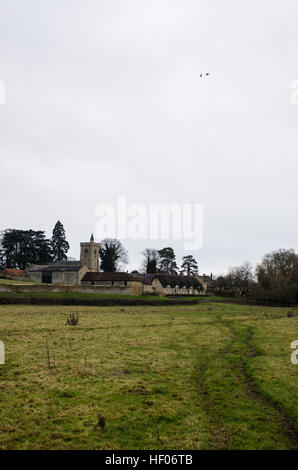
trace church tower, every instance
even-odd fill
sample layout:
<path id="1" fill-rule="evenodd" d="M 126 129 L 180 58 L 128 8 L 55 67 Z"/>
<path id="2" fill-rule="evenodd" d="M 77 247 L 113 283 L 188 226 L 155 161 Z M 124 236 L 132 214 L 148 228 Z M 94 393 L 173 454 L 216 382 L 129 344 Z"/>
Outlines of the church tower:
<path id="1" fill-rule="evenodd" d="M 99 252 L 100 244 L 94 242 L 94 237 L 92 233 L 90 240 L 90 242 L 84 242 L 80 243 L 81 248 L 80 261 L 81 265 L 86 265 L 91 272 L 98 272 L 99 270 Z"/>

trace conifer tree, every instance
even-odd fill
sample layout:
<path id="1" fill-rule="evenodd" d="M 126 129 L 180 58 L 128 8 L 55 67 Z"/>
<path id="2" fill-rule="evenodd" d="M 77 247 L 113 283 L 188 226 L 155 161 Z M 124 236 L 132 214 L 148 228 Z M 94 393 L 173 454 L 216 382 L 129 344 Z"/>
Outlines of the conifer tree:
<path id="1" fill-rule="evenodd" d="M 65 232 L 64 228 L 62 223 L 58 220 L 53 230 L 51 242 L 52 255 L 54 263 L 55 262 L 60 261 L 67 260 L 67 253 L 69 249 L 69 244 L 66 239 Z"/>

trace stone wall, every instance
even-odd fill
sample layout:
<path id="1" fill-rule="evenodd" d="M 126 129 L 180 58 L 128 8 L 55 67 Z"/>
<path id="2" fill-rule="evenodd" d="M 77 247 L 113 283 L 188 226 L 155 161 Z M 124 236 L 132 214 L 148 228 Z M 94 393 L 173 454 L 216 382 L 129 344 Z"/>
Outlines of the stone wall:
<path id="1" fill-rule="evenodd" d="M 33 282 L 41 283 L 42 281 L 42 274 L 41 272 L 37 272 L 31 271 L 33 272 L 29 272 L 28 279 Z"/>
<path id="2" fill-rule="evenodd" d="M 51 293 L 55 292 L 62 293 L 88 293 L 97 294 L 126 295 L 142 295 L 142 283 L 131 283 L 139 286 L 132 285 L 134 286 L 91 286 L 93 285 L 85 286 L 68 286 L 64 285 L 44 284 L 37 285 L 31 284 L 24 285 L 4 284 L 0 284 L 0 293 L 14 293 L 12 292 L 21 293 Z"/>
<path id="3" fill-rule="evenodd" d="M 164 289 L 160 282 L 158 278 L 154 278 L 152 282 L 152 288 L 153 292 L 159 295 L 166 295 L 166 292 L 163 291 L 167 289 Z"/>
<path id="4" fill-rule="evenodd" d="M 110 293 L 110 289 L 116 289 L 117 291 L 121 290 L 121 293 L 124 288 L 128 290 L 129 290 L 130 295 L 142 295 L 143 291 L 143 287 L 141 282 L 127 281 L 105 281 L 102 280 L 98 281 L 82 281 L 81 285 L 85 287 L 92 287 L 92 288 L 96 287 L 109 289 L 108 293 L 109 291 Z"/>
<path id="5" fill-rule="evenodd" d="M 11 293 L 15 292 L 20 293 L 33 293 L 54 292 L 67 292 L 67 286 L 48 284 L 42 284 L 38 285 L 34 284 L 0 284 L 0 292 L 3 293 Z"/>
<path id="6" fill-rule="evenodd" d="M 143 286 L 141 282 L 130 282 L 130 294 L 133 295 L 142 295 L 143 290 Z"/>
<path id="7" fill-rule="evenodd" d="M 131 288 L 128 286 L 119 287 L 115 286 L 94 286 L 90 285 L 88 286 L 75 286 L 71 288 L 71 292 L 97 294 L 124 295 L 141 295 L 141 292 L 140 294 L 132 293 Z"/>
<path id="8" fill-rule="evenodd" d="M 148 285 L 150 284 L 144 284 L 143 287 L 143 292 L 149 294 L 153 294 L 154 291 L 153 288 L 152 284 Z"/>

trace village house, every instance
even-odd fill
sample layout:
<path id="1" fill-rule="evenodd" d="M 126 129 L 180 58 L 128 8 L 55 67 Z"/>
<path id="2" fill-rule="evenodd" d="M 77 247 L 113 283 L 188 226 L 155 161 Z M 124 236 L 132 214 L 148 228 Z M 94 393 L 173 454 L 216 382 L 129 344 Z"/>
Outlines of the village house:
<path id="1" fill-rule="evenodd" d="M 152 294 L 165 296 L 170 295 L 197 295 L 207 290 L 207 283 L 203 282 L 198 276 L 174 275 L 168 275 L 160 273 L 145 274 L 141 274 L 135 271 L 131 274 L 123 272 L 99 272 L 99 254 L 100 244 L 95 242 L 92 234 L 89 242 L 81 242 L 80 261 L 63 261 L 41 265 L 33 265 L 28 268 L 28 279 L 33 282 L 37 283 L 58 285 L 70 287 L 74 289 L 80 289 L 85 292 L 120 294 L 138 295 L 147 294 Z"/>
<path id="2" fill-rule="evenodd" d="M 146 294 L 153 294 L 153 289 L 152 282 L 155 275 L 156 274 L 145 273 L 147 274 L 141 274 L 136 271 L 134 271 L 130 274 L 132 275 L 136 278 L 142 282 L 143 288 L 143 293 Z"/>
<path id="3" fill-rule="evenodd" d="M 205 293 L 207 289 L 207 285 L 203 282 L 199 276 L 172 275 L 161 273 L 151 273 L 141 274 L 135 271 L 130 274 L 142 281 L 143 285 L 143 294 L 151 294 L 167 296 L 168 295 L 197 295 L 201 293 Z"/>
<path id="4" fill-rule="evenodd" d="M 159 295 L 196 295 L 200 294 L 203 290 L 203 284 L 197 276 L 172 275 L 160 274 L 156 274 L 152 281 L 153 292 Z"/>
<path id="5" fill-rule="evenodd" d="M 81 281 L 82 286 L 100 286 L 104 288 L 110 289 L 114 294 L 118 294 L 141 295 L 143 292 L 142 281 L 130 274 L 123 272 L 112 272 L 108 273 L 102 272 L 87 272 Z"/>
<path id="6" fill-rule="evenodd" d="M 202 281 L 204 289 L 207 293 L 207 291 L 210 292 L 210 291 L 213 287 L 213 277 L 212 272 L 210 276 L 205 274 L 201 275 L 200 276 L 200 280 Z"/>
<path id="7" fill-rule="evenodd" d="M 9 268 L 5 268 L 1 271 L 0 272 L 0 277 L 5 279 L 14 280 L 19 280 L 17 281 L 23 280 L 26 275 L 26 271 L 25 270 Z"/>

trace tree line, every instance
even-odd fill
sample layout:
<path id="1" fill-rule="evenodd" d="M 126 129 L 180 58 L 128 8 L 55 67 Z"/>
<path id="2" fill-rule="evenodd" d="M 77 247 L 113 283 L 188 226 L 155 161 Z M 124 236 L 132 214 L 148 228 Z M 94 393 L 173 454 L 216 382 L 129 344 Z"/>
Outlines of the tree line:
<path id="1" fill-rule="evenodd" d="M 2 231 L 0 243 L 0 267 L 25 269 L 32 264 L 45 264 L 52 262 L 62 261 L 67 259 L 67 253 L 69 249 L 69 244 L 66 239 L 64 227 L 62 223 L 58 220 L 53 230 L 51 239 L 47 239 L 44 231 L 9 229 Z"/>
<path id="2" fill-rule="evenodd" d="M 216 294 L 232 296 L 239 295 L 258 300 L 285 303 L 298 303 L 298 256 L 293 249 L 279 249 L 264 256 L 260 264 L 254 269 L 250 263 L 245 263 L 239 266 L 231 267 L 226 275 L 220 275 L 213 279 L 209 286 L 210 290 Z M 51 238 L 47 239 L 44 231 L 9 229 L 2 232 L 0 240 L 0 267 L 25 269 L 32 264 L 44 264 L 66 260 L 69 247 L 62 222 L 58 221 L 55 225 Z M 140 273 L 155 273 L 156 271 L 170 275 L 182 274 L 187 275 L 199 275 L 198 263 L 192 255 L 183 256 L 180 268 L 178 266 L 175 253 L 173 247 L 166 247 L 159 250 L 147 248 L 142 252 L 142 261 L 140 269 Z M 122 270 L 128 262 L 128 253 L 120 241 L 116 239 L 106 238 L 100 242 L 99 256 L 100 260 L 100 270 L 104 272 L 114 272 Z"/>
<path id="3" fill-rule="evenodd" d="M 55 262 L 67 260 L 67 254 L 69 250 L 69 244 L 66 239 L 65 230 L 62 223 L 59 220 L 55 225 L 50 239 L 46 238 L 45 232 L 40 230 L 37 231 L 31 230 L 8 229 L 2 232 L 0 240 L 0 267 L 24 269 L 33 264 L 47 264 L 51 262 Z M 178 272 L 190 275 L 198 274 L 198 266 L 196 260 L 190 255 L 183 257 L 180 271 L 177 264 L 176 257 L 173 248 L 167 247 L 160 250 L 146 248 L 142 254 L 142 262 L 141 271 L 145 273 L 154 273 L 157 269 L 161 272 L 168 274 L 178 274 Z M 121 270 L 128 262 L 128 252 L 119 240 L 110 238 L 106 238 L 100 242 L 99 259 L 100 257 L 100 269 L 104 272 L 115 272 Z"/>
<path id="4" fill-rule="evenodd" d="M 293 249 L 279 249 L 265 255 L 260 263 L 255 268 L 249 263 L 245 263 L 240 266 L 230 268 L 227 275 L 218 276 L 213 282 L 212 288 L 216 294 L 223 295 L 241 295 L 253 300 L 286 304 L 298 304 L 298 256 Z"/>
<path id="5" fill-rule="evenodd" d="M 183 256 L 181 267 L 179 268 L 176 261 L 176 256 L 173 247 L 166 247 L 160 250 L 146 248 L 142 253 L 142 261 L 140 271 L 143 273 L 155 273 L 158 269 L 158 272 L 171 275 L 175 274 L 198 275 L 198 266 L 197 262 L 192 255 Z M 123 269 L 123 266 L 128 263 L 128 253 L 120 241 L 116 239 L 106 238 L 100 242 L 100 248 L 99 252 L 100 262 L 100 269 L 105 272 L 115 272 Z"/>

